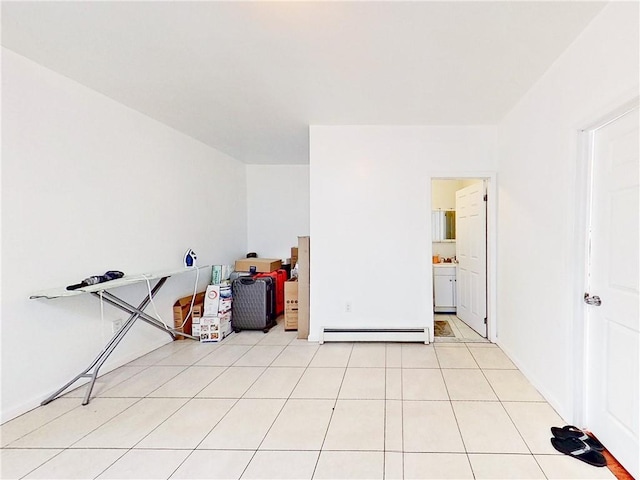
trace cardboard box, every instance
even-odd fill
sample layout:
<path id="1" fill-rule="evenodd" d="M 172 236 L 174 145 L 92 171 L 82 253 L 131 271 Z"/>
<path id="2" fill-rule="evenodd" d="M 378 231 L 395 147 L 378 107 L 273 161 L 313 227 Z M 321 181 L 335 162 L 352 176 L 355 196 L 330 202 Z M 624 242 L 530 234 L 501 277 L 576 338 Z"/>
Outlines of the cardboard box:
<path id="1" fill-rule="evenodd" d="M 204 302 L 204 311 L 205 315 L 216 316 L 218 312 L 219 308 L 220 296 L 220 285 L 207 285 L 206 292 Z"/>
<path id="2" fill-rule="evenodd" d="M 298 282 L 294 280 L 285 282 L 284 287 L 285 310 L 284 315 L 284 330 L 297 330 L 298 326 Z"/>
<path id="3" fill-rule="evenodd" d="M 298 237 L 298 264 L 299 268 L 298 273 L 298 339 L 308 339 L 309 333 L 310 311 L 310 236 Z"/>
<path id="4" fill-rule="evenodd" d="M 173 307 L 174 328 L 188 334 L 192 334 L 192 324 L 193 318 L 197 318 L 202 316 L 204 308 L 204 304 L 205 292 L 196 293 L 196 297 L 193 306 L 193 310 L 191 315 L 185 322 L 191 306 L 192 296 L 183 297 L 176 301 Z M 184 339 L 185 337 L 177 335 L 176 340 Z"/>
<path id="5" fill-rule="evenodd" d="M 191 324 L 192 329 L 191 334 L 196 337 L 199 338 L 200 336 L 200 324 L 198 323 L 192 323 L 192 326 Z M 196 319 L 199 321 L 200 319 L 201 318 Z"/>
<path id="6" fill-rule="evenodd" d="M 232 309 L 232 299 L 230 298 L 221 298 L 219 304 L 218 314 L 219 313 L 226 313 L 231 311 Z"/>
<path id="7" fill-rule="evenodd" d="M 236 260 L 235 265 L 235 270 L 243 272 L 251 272 L 251 267 L 255 267 L 255 271 L 258 273 L 268 273 L 279 269 L 282 263 L 280 259 L 266 258 L 246 258 L 242 259 Z"/>
<path id="8" fill-rule="evenodd" d="M 232 265 L 213 265 L 212 270 L 211 285 L 219 285 L 221 284 L 230 278 L 230 275 L 233 270 L 234 269 Z"/>
<path id="9" fill-rule="evenodd" d="M 222 341 L 225 337 L 231 333 L 231 329 L 230 314 L 220 316 L 204 316 L 200 319 L 199 330 L 200 341 L 203 343 L 218 342 Z"/>
<path id="10" fill-rule="evenodd" d="M 232 315 L 232 304 L 233 300 L 232 295 L 232 288 L 230 284 L 226 285 L 222 285 L 220 295 L 220 302 L 219 306 L 218 317 L 228 321 L 228 332 L 224 335 L 231 333 L 232 329 L 232 323 L 231 325 Z"/>
<path id="11" fill-rule="evenodd" d="M 174 321 L 174 328 L 185 333 L 197 336 L 197 334 L 193 332 L 194 328 L 198 325 L 200 319 L 204 314 L 204 307 L 203 302 L 199 304 L 194 304 L 192 312 L 183 328 L 182 326 L 183 320 L 179 322 Z M 175 340 L 179 340 L 187 338 L 177 334 Z M 189 307 L 188 305 L 184 312 L 184 317 L 188 316 Z"/>
<path id="12" fill-rule="evenodd" d="M 298 248 L 297 246 L 295 247 L 291 247 L 291 268 L 293 269 L 298 261 Z"/>
<path id="13" fill-rule="evenodd" d="M 214 285 L 219 285 L 222 281 L 222 265 L 213 265 L 212 268 L 212 273 L 211 284 Z"/>

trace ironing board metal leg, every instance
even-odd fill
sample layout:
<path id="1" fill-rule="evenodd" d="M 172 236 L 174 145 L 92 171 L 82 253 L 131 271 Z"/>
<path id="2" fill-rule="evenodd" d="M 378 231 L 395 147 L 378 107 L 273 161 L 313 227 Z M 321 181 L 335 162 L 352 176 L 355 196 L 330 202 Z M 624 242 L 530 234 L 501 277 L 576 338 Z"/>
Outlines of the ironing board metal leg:
<path id="1" fill-rule="evenodd" d="M 88 405 L 92 391 L 100 369 L 113 351 L 133 325 L 136 319 L 132 314 L 119 331 L 113 336 L 113 341 L 109 343 L 108 347 L 104 349 L 100 356 L 96 359 L 95 366 L 91 375 L 91 379 L 88 384 L 82 405 Z"/>
<path id="2" fill-rule="evenodd" d="M 140 309 L 133 306 L 121 299 L 107 292 L 103 292 L 103 300 L 116 307 L 133 315 L 137 315 L 137 318 L 167 333 L 174 338 L 173 332 L 175 330 L 166 326 L 166 325 L 150 316 Z"/>
<path id="3" fill-rule="evenodd" d="M 95 373 L 97 377 L 97 370 L 92 374 L 86 373 L 91 370 L 102 360 L 105 355 L 105 352 L 113 350 L 124 334 L 124 325 L 123 328 L 114 334 L 100 354 L 92 361 L 88 367 L 66 384 L 51 395 L 41 402 L 41 405 L 46 405 L 55 399 L 69 387 L 81 378 L 93 377 Z M 95 378 L 90 384 L 92 389 Z"/>
<path id="4" fill-rule="evenodd" d="M 145 313 L 139 308 L 133 306 L 121 299 L 107 292 L 103 292 L 103 300 L 116 307 L 129 313 L 136 313 L 140 316 L 138 318 L 159 329 L 166 332 L 174 339 L 176 334 L 197 340 L 197 338 L 191 335 L 182 332 L 174 328 L 169 327 L 163 323 Z"/>
<path id="5" fill-rule="evenodd" d="M 116 303 L 105 298 L 109 303 L 127 312 L 130 316 L 119 331 L 114 334 L 107 344 L 100 353 L 87 368 L 66 384 L 44 400 L 40 405 L 45 405 L 54 400 L 69 387 L 81 378 L 90 378 L 86 392 L 83 400 L 82 405 L 87 405 L 90 400 L 90 396 L 92 391 L 100 369 L 109 356 L 131 328 L 137 319 L 141 317 L 141 313 L 145 315 L 142 311 L 149 303 L 152 298 L 166 281 L 168 277 L 162 277 L 156 284 L 151 291 L 140 304 L 137 309 L 132 307 L 133 311 L 126 309 Z M 101 293 L 96 292 L 92 292 L 93 295 L 99 298 Z M 103 292 L 104 297 L 108 292 Z M 93 369 L 92 373 L 87 373 Z M 114 297 L 110 293 L 109 296 Z"/>
<path id="6" fill-rule="evenodd" d="M 46 405 L 55 399 L 65 390 L 79 379 L 86 376 L 86 372 L 92 367 L 89 368 L 78 375 L 58 390 L 41 402 L 42 406 Z"/>

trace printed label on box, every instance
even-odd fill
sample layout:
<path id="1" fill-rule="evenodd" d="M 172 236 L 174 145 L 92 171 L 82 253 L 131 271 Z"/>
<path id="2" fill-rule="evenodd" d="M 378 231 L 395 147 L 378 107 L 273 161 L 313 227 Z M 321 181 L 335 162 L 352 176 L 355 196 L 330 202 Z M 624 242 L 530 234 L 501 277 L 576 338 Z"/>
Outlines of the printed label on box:
<path id="1" fill-rule="evenodd" d="M 222 279 L 222 265 L 213 265 L 212 268 L 212 275 L 211 284 L 215 285 L 219 285 L 221 283 Z"/>
<path id="2" fill-rule="evenodd" d="M 206 316 L 202 317 L 199 325 L 200 329 L 199 337 L 201 342 L 205 343 L 210 342 L 218 342 L 225 338 L 231 331 L 229 319 L 223 317 Z"/>

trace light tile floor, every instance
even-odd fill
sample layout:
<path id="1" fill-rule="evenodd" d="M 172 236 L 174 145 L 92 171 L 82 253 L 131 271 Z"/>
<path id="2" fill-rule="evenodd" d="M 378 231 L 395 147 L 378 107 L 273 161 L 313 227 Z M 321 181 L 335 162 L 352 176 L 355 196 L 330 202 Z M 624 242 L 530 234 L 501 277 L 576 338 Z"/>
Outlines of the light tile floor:
<path id="1" fill-rule="evenodd" d="M 267 334 L 246 331 L 229 337 L 221 344 L 201 344 L 191 341 L 173 342 L 100 378 L 94 391 L 96 395 L 88 406 L 81 407 L 82 387 L 44 407 L 40 407 L 1 426 L 1 478 L 81 479 L 217 479 L 312 479 L 419 479 L 614 478 L 608 469 L 592 467 L 556 452 L 549 444 L 549 427 L 565 423 L 497 346 L 489 343 L 436 343 L 432 345 L 385 343 L 335 343 L 319 345 L 296 340 L 296 332 L 285 332 L 280 324 Z"/>
<path id="2" fill-rule="evenodd" d="M 471 343 L 486 343 L 489 341 L 480 335 L 454 314 L 440 313 L 436 313 L 434 316 L 434 320 L 443 320 L 448 322 L 455 337 L 436 337 L 434 342 L 439 343 L 441 342 L 446 343 L 456 342 Z"/>

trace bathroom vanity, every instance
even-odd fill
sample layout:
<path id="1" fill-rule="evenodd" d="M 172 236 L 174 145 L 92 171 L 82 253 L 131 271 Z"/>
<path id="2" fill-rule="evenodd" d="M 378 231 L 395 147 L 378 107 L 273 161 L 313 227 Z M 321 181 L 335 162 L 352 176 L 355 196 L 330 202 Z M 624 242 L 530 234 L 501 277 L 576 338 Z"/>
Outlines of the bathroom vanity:
<path id="1" fill-rule="evenodd" d="M 434 312 L 441 313 L 456 313 L 456 307 L 457 303 L 456 296 L 456 264 L 452 263 L 435 263 L 433 266 L 434 304 Z"/>

